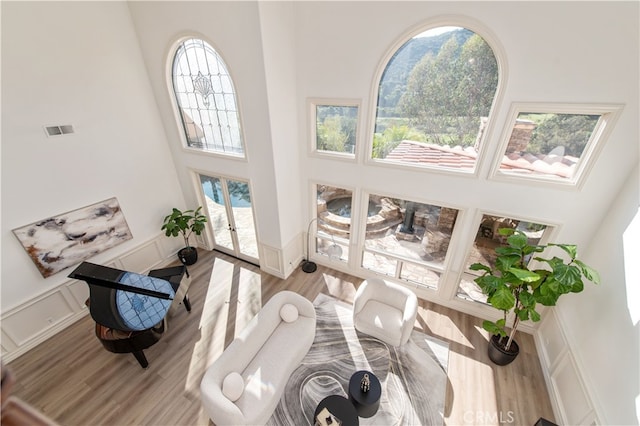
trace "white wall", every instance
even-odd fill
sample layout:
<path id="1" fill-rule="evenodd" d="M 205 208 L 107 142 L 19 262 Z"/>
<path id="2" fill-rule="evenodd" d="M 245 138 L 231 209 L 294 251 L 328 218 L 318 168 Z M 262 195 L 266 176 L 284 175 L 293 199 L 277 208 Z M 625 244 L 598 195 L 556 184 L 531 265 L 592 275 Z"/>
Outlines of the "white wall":
<path id="1" fill-rule="evenodd" d="M 12 229 L 112 197 L 117 197 L 134 238 L 92 258 L 95 263 L 111 262 L 127 254 L 135 253 L 126 266 L 145 269 L 167 259 L 180 241 L 167 240 L 160 232 L 163 217 L 175 206 L 182 206 L 184 202 L 149 82 L 126 4 L 119 2 L 2 2 L 2 276 L 3 352 L 10 351 L 83 312 L 82 297 L 87 285 L 73 286 L 66 277 L 70 268 L 44 280 L 13 233 Z M 47 139 L 42 125 L 72 124 L 76 134 Z M 23 307 L 36 316 L 13 321 L 10 317 Z"/>
<path id="2" fill-rule="evenodd" d="M 640 238 L 640 175 L 636 167 L 617 196 L 605 218 L 600 225 L 591 245 L 580 258 L 598 270 L 603 281 L 599 286 L 587 285 L 584 291 L 578 295 L 561 299 L 556 310 L 546 317 L 536 335 L 536 341 L 540 349 L 541 361 L 559 420 L 564 424 L 640 424 L 640 299 L 637 295 L 638 276 L 635 270 L 638 256 L 638 242 Z M 635 219 L 634 233 L 631 224 Z"/>
<path id="3" fill-rule="evenodd" d="M 584 260 L 598 270 L 602 276 L 602 284 L 596 287 L 592 286 L 579 297 L 565 299 L 558 305 L 558 315 L 577 362 L 584 374 L 595 403 L 602 412 L 601 424 L 640 424 L 640 323 L 637 315 L 640 308 L 640 300 L 627 289 L 638 287 L 637 277 L 625 275 L 625 268 L 638 263 L 637 253 L 625 252 L 624 238 L 638 241 L 640 234 L 628 234 L 628 229 L 640 206 L 640 176 L 637 166 L 627 180 L 598 229 L 591 245 L 584 255 Z"/>
<path id="4" fill-rule="evenodd" d="M 275 45 L 283 36 L 276 33 L 283 30 L 285 35 L 291 25 L 288 8 L 284 8 L 284 15 L 272 14 L 273 24 L 268 17 L 261 19 L 257 2 L 193 2 L 186 7 L 183 2 L 130 2 L 129 6 L 142 48 L 142 53 L 155 94 L 185 195 L 192 204 L 196 202 L 194 186 L 190 174 L 194 170 L 211 174 L 250 180 L 259 242 L 266 257 L 276 256 L 272 272 L 282 275 L 290 261 L 283 258 L 282 247 L 289 243 L 298 230 L 296 226 L 291 226 L 291 217 L 297 217 L 299 194 L 294 183 L 290 183 L 292 173 L 297 175 L 297 164 L 287 162 L 288 154 L 286 148 L 293 143 L 290 127 L 295 129 L 295 118 L 288 128 L 280 129 L 293 95 L 291 89 L 279 90 L 284 78 L 293 75 L 293 65 L 289 50 L 284 46 L 281 65 L 273 61 Z M 235 85 L 248 161 L 230 159 L 212 155 L 193 154 L 183 149 L 169 89 L 170 63 L 176 43 L 181 37 L 190 36 L 204 37 L 223 58 L 229 69 Z M 280 66 L 284 76 L 274 75 L 274 66 Z M 266 36 L 262 32 L 262 25 L 273 25 Z M 269 60 L 265 60 L 264 46 L 270 51 Z M 266 76 L 265 65 L 272 70 Z M 272 33 L 276 40 L 268 38 Z"/>
<path id="5" fill-rule="evenodd" d="M 639 36 L 638 32 L 638 3 L 570 2 L 296 2 L 297 75 L 299 117 L 305 117 L 308 97 L 361 99 L 368 125 L 358 143 L 370 141 L 375 102 L 372 88 L 382 60 L 411 34 L 428 24 L 450 23 L 453 18 L 482 34 L 496 49 L 505 71 L 503 91 L 497 103 L 495 127 L 488 133 L 489 157 L 496 153 L 512 102 L 549 102 L 621 104 L 624 109 L 581 190 L 572 190 L 494 181 L 488 178 L 490 163 L 482 164 L 477 177 L 457 177 L 429 172 L 415 172 L 367 164 L 362 155 L 356 163 L 311 157 L 301 152 L 301 168 L 309 180 L 350 188 L 357 194 L 367 191 L 394 193 L 410 199 L 461 208 L 458 226 L 464 231 L 450 244 L 453 252 L 448 274 L 439 291 L 422 294 L 425 298 L 482 316 L 491 314 L 452 299 L 468 246 L 477 228 L 471 225 L 481 211 L 490 211 L 559 225 L 553 240 L 578 244 L 581 255 L 601 269 L 605 285 L 568 299 L 572 308 L 547 311 L 551 319 L 538 338 L 541 354 L 553 357 L 544 366 L 557 382 L 552 392 L 558 418 L 572 423 L 598 421 L 608 424 L 635 422 L 638 393 L 638 327 L 631 324 L 622 307 L 626 306 L 621 262 L 607 262 L 617 257 L 620 232 L 638 206 L 628 202 L 613 202 L 632 169 L 638 164 Z M 611 355 L 598 346 L 609 335 L 605 345 L 615 348 L 620 343 L 630 352 Z M 306 140 L 309 123 L 299 129 L 300 141 Z M 610 340 L 616 335 L 628 338 L 624 343 Z M 607 236 L 598 230 L 611 221 Z M 357 259 L 348 265 L 352 272 L 357 266 Z M 608 252 L 597 261 L 597 253 Z M 611 238 L 612 243 L 600 243 Z"/>
<path id="6" fill-rule="evenodd" d="M 62 273 L 44 281 L 10 232 L 12 228 L 117 195 L 135 238 L 95 259 L 146 268 L 170 252 L 158 231 L 163 214 L 171 206 L 197 203 L 189 170 L 198 170 L 251 180 L 261 246 L 273 270 L 284 274 L 301 253 L 307 218 L 298 216 L 302 206 L 312 206 L 309 180 L 352 188 L 357 195 L 369 190 L 460 208 L 461 229 L 452 245 L 451 271 L 440 292 L 427 296 L 439 303 L 453 305 L 451 298 L 478 212 L 485 210 L 560 224 L 555 239 L 579 244 L 587 260 L 601 270 L 605 284 L 596 290 L 589 289 L 548 316 L 553 320 L 536 335 L 542 351 L 554 358 L 546 373 L 564 378 L 555 399 L 559 417 L 576 418 L 585 413 L 571 411 L 574 404 L 590 406 L 592 418 L 604 422 L 633 422 L 638 389 L 630 373 L 637 373 L 637 351 L 618 362 L 599 352 L 597 338 L 611 334 L 629 338 L 637 349 L 637 324 L 630 324 L 626 315 L 619 254 L 619 234 L 634 211 L 632 183 L 615 199 L 638 160 L 638 3 L 624 2 L 369 2 L 139 2 L 121 3 L 2 3 L 2 294 L 3 346 L 6 339 L 4 324 L 22 323 L 15 306 L 47 306 L 52 316 L 68 318 L 68 313 L 54 311 L 64 303 L 75 313 L 81 300 Z M 457 177 L 366 164 L 362 150 L 356 163 L 309 157 L 307 98 L 362 99 L 361 146 L 371 139 L 375 77 L 384 58 L 421 25 L 445 23 L 454 15 L 491 41 L 503 61 L 505 83 L 495 114 L 495 127 L 489 130 L 489 154 L 495 153 L 511 102 L 577 102 L 622 104 L 625 108 L 583 187 L 578 191 L 491 181 L 484 163 L 476 177 Z M 182 35 L 204 36 L 221 53 L 232 74 L 238 92 L 248 162 L 191 154 L 183 150 L 168 88 L 168 63 L 173 46 Z M 73 124 L 79 132 L 70 138 L 45 139 L 41 126 L 45 124 Z M 33 327 L 21 335 L 33 342 L 47 318 L 33 314 Z M 577 388 L 584 390 L 583 400 L 566 398 Z M 588 308 L 602 310 L 591 319 Z M 625 382 L 614 388 L 612 377 Z M 350 272 L 361 273 L 352 262 Z"/>
<path id="7" fill-rule="evenodd" d="M 448 271 L 438 290 L 420 293 L 427 299 L 478 315 L 490 314 L 454 297 L 469 245 L 474 238 L 480 212 L 492 212 L 557 225 L 553 239 L 586 246 L 627 174 L 637 162 L 638 70 L 637 3 L 485 2 L 405 2 L 400 5 L 396 2 L 297 2 L 296 7 L 296 38 L 298 114 L 301 119 L 298 139 L 308 144 L 307 98 L 361 99 L 365 126 L 360 133 L 358 161 L 354 163 L 308 155 L 302 150 L 300 160 L 305 179 L 352 189 L 362 204 L 364 191 L 402 196 L 414 200 L 457 208 L 461 211 L 458 221 L 461 232 L 452 238 Z M 405 170 L 368 163 L 363 150 L 372 139 L 373 118 L 375 114 L 374 86 L 387 59 L 409 37 L 430 26 L 453 23 L 468 26 L 486 38 L 494 48 L 503 70 L 501 92 L 495 104 L 494 127 L 488 131 L 486 161 L 480 164 L 477 176 L 455 176 L 427 171 Z M 509 109 L 514 102 L 595 103 L 622 105 L 623 111 L 582 188 L 573 189 L 499 181 L 488 178 L 491 166 L 507 124 Z M 355 257 L 348 269 L 364 275 Z M 311 206 L 313 194 L 306 193 L 306 200 Z"/>
<path id="8" fill-rule="evenodd" d="M 267 93 L 271 126 L 271 139 L 274 152 L 274 168 L 277 183 L 276 194 L 278 199 L 282 241 L 284 269 L 286 277 L 298 266 L 301 252 L 300 246 L 299 231 L 302 226 L 301 177 L 302 172 L 299 166 L 299 151 L 304 151 L 304 141 L 298 140 L 298 128 L 304 122 L 302 117 L 297 116 L 297 96 L 296 85 L 297 69 L 294 3 L 290 2 L 261 2 L 259 6 Z"/>
<path id="9" fill-rule="evenodd" d="M 615 194 L 611 189 L 620 187 L 638 158 L 638 144 L 628 135 L 637 135 L 638 71 L 637 3 L 510 2 L 402 2 L 369 2 L 300 2 L 296 4 L 299 116 L 305 117 L 307 97 L 332 97 L 364 100 L 362 112 L 369 121 L 360 141 L 363 145 L 370 139 L 376 99 L 372 99 L 374 77 L 383 59 L 414 31 L 428 24 L 451 22 L 451 18 L 467 23 L 493 43 L 502 57 L 506 75 L 503 96 L 497 103 L 495 130 L 489 136 L 489 155 L 494 154 L 505 126 L 509 108 L 513 102 L 619 103 L 624 105 L 623 113 L 582 190 L 576 191 L 487 180 L 490 162 L 483 163 L 478 178 L 459 177 L 424 171 L 413 172 L 368 165 L 361 160 L 357 165 L 302 155 L 301 164 L 309 178 L 362 188 L 372 188 L 462 207 L 467 210 L 488 209 L 563 224 L 557 238 L 583 245 L 589 242 L 592 232 L 600 222 Z M 300 128 L 300 140 L 305 140 L 307 125 Z"/>

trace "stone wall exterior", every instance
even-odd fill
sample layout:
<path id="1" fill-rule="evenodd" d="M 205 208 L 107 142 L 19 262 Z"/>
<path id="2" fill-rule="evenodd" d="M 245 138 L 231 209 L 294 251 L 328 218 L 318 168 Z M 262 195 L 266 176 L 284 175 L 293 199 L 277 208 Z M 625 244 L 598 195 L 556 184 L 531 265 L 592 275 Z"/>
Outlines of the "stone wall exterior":
<path id="1" fill-rule="evenodd" d="M 535 123 L 529 120 L 517 119 L 515 124 L 505 153 L 508 154 L 516 152 L 517 153 L 525 152 L 526 148 L 530 141 L 533 133 L 536 127 Z M 483 116 L 480 120 L 480 126 L 474 147 L 476 151 L 479 151 L 480 146 L 486 127 L 488 118 Z"/>

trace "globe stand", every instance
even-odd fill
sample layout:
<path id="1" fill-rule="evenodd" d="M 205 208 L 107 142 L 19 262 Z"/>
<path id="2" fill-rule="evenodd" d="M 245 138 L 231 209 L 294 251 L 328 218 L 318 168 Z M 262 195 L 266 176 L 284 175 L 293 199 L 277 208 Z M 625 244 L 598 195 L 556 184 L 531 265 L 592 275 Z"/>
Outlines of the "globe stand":
<path id="1" fill-rule="evenodd" d="M 312 273 L 316 271 L 317 270 L 317 266 L 316 263 L 313 262 L 308 260 L 305 260 L 302 266 L 302 270 L 306 273 Z"/>

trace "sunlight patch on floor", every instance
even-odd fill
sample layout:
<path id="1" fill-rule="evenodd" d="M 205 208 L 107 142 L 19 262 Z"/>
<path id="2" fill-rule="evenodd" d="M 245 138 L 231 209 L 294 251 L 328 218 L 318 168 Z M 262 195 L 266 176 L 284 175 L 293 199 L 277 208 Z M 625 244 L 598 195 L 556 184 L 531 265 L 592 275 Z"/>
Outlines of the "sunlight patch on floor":
<path id="1" fill-rule="evenodd" d="M 358 355 L 363 353 L 363 351 L 355 329 L 352 324 L 352 311 L 348 310 L 336 303 L 335 302 L 334 307 L 337 317 L 340 322 L 343 333 L 356 370 L 366 370 L 371 371 L 371 367 L 366 357 L 364 359 Z"/>
<path id="2" fill-rule="evenodd" d="M 356 288 L 355 283 L 344 280 L 326 273 L 323 273 L 323 279 L 329 294 L 334 297 L 341 300 L 352 302 L 354 298 L 356 292 Z"/>
<path id="3" fill-rule="evenodd" d="M 261 277 L 260 273 L 244 268 L 240 268 L 239 274 L 238 297 L 238 301 L 235 328 L 237 336 L 242 331 L 253 317 L 259 312 L 263 305 L 262 298 L 262 294 Z"/>
<path id="4" fill-rule="evenodd" d="M 192 392 L 199 392 L 199 387 L 203 372 L 218 358 L 225 348 L 246 326 L 249 322 L 262 307 L 262 299 L 261 276 L 252 270 L 217 257 L 214 262 L 203 307 L 203 312 L 199 322 L 201 337 L 199 341 L 195 344 L 186 381 L 185 390 Z"/>
<path id="5" fill-rule="evenodd" d="M 437 328 L 441 330 L 448 329 L 446 335 L 442 333 L 435 333 L 429 330 L 427 333 L 456 343 L 470 348 L 474 348 L 474 346 L 471 342 L 454 322 L 452 319 L 445 315 L 439 315 L 438 320 L 440 324 Z M 427 325 L 429 324 L 426 314 L 422 315 L 420 308 L 418 314 Z"/>
<path id="6" fill-rule="evenodd" d="M 224 305 L 229 301 L 231 286 L 233 282 L 234 264 L 223 259 L 217 258 L 214 262 L 206 296 L 203 306 L 203 311 L 199 325 L 201 329 L 211 320 L 213 312 L 225 307 Z M 220 282 L 229 283 L 223 287 L 218 284 L 217 288 L 213 283 Z M 226 320 L 223 325 L 226 329 Z"/>
<path id="7" fill-rule="evenodd" d="M 203 311 L 199 323 L 201 338 L 195 343 L 185 384 L 185 390 L 198 393 L 202 374 L 220 355 L 224 349 L 229 311 L 228 299 L 230 292 L 230 286 L 233 280 L 234 264 L 221 259 L 215 259 L 203 307 Z M 215 283 L 228 282 L 229 286 L 215 286 Z"/>

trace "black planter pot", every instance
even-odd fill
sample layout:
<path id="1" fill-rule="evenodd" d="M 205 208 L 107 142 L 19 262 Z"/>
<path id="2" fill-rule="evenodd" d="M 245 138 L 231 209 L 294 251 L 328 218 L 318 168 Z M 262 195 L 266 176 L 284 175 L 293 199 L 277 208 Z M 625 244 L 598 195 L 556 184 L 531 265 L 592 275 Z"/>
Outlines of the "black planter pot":
<path id="1" fill-rule="evenodd" d="M 504 345 L 500 343 L 501 336 L 497 335 L 493 335 L 490 340 L 488 347 L 488 354 L 491 361 L 498 365 L 504 366 L 514 361 L 519 353 L 519 347 L 515 340 L 513 340 L 510 347 L 508 351 L 504 349 Z M 505 337 L 504 341 L 505 345 L 507 340 Z"/>
<path id="2" fill-rule="evenodd" d="M 182 249 L 178 251 L 178 258 L 183 264 L 187 266 L 195 264 L 197 262 L 198 256 L 197 249 L 193 247 L 189 246 Z"/>

